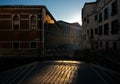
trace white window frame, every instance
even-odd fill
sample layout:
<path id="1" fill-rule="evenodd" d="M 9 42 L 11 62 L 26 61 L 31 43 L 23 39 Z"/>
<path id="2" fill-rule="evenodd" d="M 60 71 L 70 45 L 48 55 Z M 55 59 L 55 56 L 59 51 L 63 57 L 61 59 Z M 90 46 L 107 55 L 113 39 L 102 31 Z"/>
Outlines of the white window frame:
<path id="1" fill-rule="evenodd" d="M 12 17 L 12 30 L 15 31 L 19 31 L 20 29 L 20 15 L 19 14 L 13 14 Z M 14 29 L 14 19 L 13 21 L 14 16 L 16 16 L 17 15 L 19 17 L 19 21 L 18 26 L 19 24 L 19 29 L 17 30 Z"/>
<path id="2" fill-rule="evenodd" d="M 36 17 L 36 25 L 35 23 L 36 27 L 36 30 L 38 30 L 38 24 L 37 26 L 38 20 L 38 18 L 36 14 L 30 14 L 29 17 L 29 31 L 33 30 L 35 29 L 31 29 L 32 24 L 31 23 L 31 17 L 34 16 Z"/>

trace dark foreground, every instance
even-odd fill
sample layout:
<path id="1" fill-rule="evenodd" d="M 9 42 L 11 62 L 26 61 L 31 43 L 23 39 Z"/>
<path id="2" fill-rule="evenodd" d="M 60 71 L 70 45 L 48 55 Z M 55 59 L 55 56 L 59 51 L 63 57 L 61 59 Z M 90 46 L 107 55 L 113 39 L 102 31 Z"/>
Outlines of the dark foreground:
<path id="1" fill-rule="evenodd" d="M 102 67 L 96 65 L 84 63 L 85 62 L 76 61 L 60 60 L 52 61 L 52 60 L 50 61 L 36 62 L 25 65 L 20 67 L 5 71 L 0 73 L 0 83 L 3 84 L 120 84 L 120 73 L 106 69 Z"/>

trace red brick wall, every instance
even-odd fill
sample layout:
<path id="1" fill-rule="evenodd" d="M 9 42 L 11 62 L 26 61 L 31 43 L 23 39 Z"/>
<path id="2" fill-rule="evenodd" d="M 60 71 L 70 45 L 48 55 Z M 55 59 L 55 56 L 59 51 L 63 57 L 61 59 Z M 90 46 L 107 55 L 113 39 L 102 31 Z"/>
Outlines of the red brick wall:
<path id="1" fill-rule="evenodd" d="M 8 19 L 9 18 L 10 19 L 11 18 L 11 14 L 0 14 L 0 19 Z"/>
<path id="2" fill-rule="evenodd" d="M 3 48 L 1 49 L 5 49 L 8 48 L 6 49 L 12 48 L 12 43 L 8 42 L 10 43 L 4 43 L 0 42 L 0 49 Z"/>
<path id="3" fill-rule="evenodd" d="M 40 17 L 41 8 L 0 8 L 0 48 L 12 48 L 12 41 L 19 41 L 20 43 L 20 47 L 23 48 L 29 48 L 29 45 L 31 41 L 35 41 L 36 38 L 40 38 L 42 41 L 43 36 L 42 38 L 42 30 L 36 31 L 38 30 L 30 30 L 29 27 L 29 17 L 32 13 L 33 14 L 37 15 L 40 19 L 41 15 Z M 12 30 L 12 15 L 16 15 L 14 14 L 20 15 L 20 30 Z M 39 19 L 37 23 L 39 25 L 37 26 L 41 28 L 38 29 L 40 29 L 42 28 L 42 24 Z M 39 48 L 43 47 L 42 46 L 42 43 L 37 43 L 39 44 Z M 6 41 L 8 43 L 3 43 Z"/>
<path id="4" fill-rule="evenodd" d="M 13 37 L 12 35 L 13 35 L 11 31 L 0 31 L 0 41 L 10 41 L 14 38 Z"/>
<path id="5" fill-rule="evenodd" d="M 0 30 L 8 30 L 12 29 L 12 21 L 10 20 L 0 20 Z"/>
<path id="6" fill-rule="evenodd" d="M 29 42 L 21 42 L 20 45 L 21 48 L 29 48 Z"/>
<path id="7" fill-rule="evenodd" d="M 21 20 L 20 23 L 20 29 L 28 29 L 29 31 L 29 20 Z"/>

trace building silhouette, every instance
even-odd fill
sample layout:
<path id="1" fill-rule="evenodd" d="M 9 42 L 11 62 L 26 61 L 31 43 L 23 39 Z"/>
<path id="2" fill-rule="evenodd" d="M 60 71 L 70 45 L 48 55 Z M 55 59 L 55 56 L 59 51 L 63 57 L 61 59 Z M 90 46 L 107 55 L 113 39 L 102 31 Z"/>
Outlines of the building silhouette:
<path id="1" fill-rule="evenodd" d="M 45 49 L 53 47 L 60 44 L 59 42 L 61 41 L 55 39 L 59 36 L 57 32 L 61 29 L 59 27 L 56 23 L 56 21 L 54 18 L 45 6 L 41 5 L 0 5 L 0 51 L 1 55 L 19 55 L 23 55 L 26 53 L 33 55 L 31 54 L 34 53 L 38 53 L 40 57 L 43 54 Z M 35 56 L 37 56 L 36 54 Z"/>
<path id="2" fill-rule="evenodd" d="M 113 55 L 113 57 L 115 57 L 120 56 L 120 26 L 120 0 L 96 0 L 96 2 L 92 2 L 86 3 L 85 4 L 82 10 L 82 19 L 83 25 L 82 27 L 84 31 L 83 35 L 84 39 L 84 47 L 87 48 L 95 50 L 111 55 Z"/>
<path id="3" fill-rule="evenodd" d="M 82 35 L 82 30 L 81 26 L 77 23 L 68 23 L 63 21 L 59 21 L 57 22 L 61 27 L 61 29 L 63 33 L 62 32 L 63 36 L 63 42 L 61 43 L 66 44 L 74 44 L 78 45 L 78 46 L 82 44 L 81 41 L 82 43 L 81 39 Z"/>

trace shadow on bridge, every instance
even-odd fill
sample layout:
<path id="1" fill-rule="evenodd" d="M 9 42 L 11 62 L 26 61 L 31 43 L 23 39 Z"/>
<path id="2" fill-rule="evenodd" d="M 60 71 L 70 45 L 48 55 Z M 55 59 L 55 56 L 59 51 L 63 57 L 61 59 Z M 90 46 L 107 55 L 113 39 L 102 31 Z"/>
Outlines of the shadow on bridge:
<path id="1" fill-rule="evenodd" d="M 0 82 L 4 84 L 9 84 L 7 83 L 14 84 L 18 84 L 16 83 L 23 84 L 34 84 L 38 83 L 51 84 L 57 83 L 55 84 L 81 84 L 79 83 L 86 84 L 105 84 L 105 81 L 98 76 L 100 75 L 96 74 L 96 73 L 91 67 L 91 66 L 83 62 L 77 61 L 60 60 L 55 60 L 57 61 L 50 61 L 38 62 L 27 65 L 17 68 L 8 71 L 0 74 L 0 80 L 1 78 Z M 114 84 L 112 81 L 110 84 Z M 15 74 L 10 74 L 13 73 Z"/>
<path id="2" fill-rule="evenodd" d="M 66 53 L 61 53 L 64 51 L 60 52 L 62 51 L 58 52 L 53 52 L 47 53 L 50 55 L 46 55 L 46 53 L 44 56 L 36 57 L 34 58 L 33 56 L 32 58 L 26 57 L 23 58 L 23 57 L 6 58 L 2 57 L 4 58 L 0 58 L 0 71 L 8 70 L 9 69 L 23 65 L 37 61 L 42 62 L 42 61 L 51 60 L 70 60 L 83 61 L 87 63 L 91 63 L 95 64 L 108 68 L 118 71 L 120 71 L 120 63 L 117 61 L 112 59 L 107 56 L 103 56 L 105 55 L 98 52 L 96 52 L 89 50 L 77 50 L 71 53 L 71 51 Z"/>

